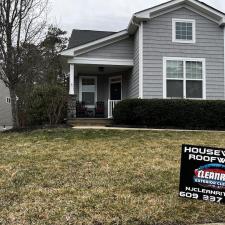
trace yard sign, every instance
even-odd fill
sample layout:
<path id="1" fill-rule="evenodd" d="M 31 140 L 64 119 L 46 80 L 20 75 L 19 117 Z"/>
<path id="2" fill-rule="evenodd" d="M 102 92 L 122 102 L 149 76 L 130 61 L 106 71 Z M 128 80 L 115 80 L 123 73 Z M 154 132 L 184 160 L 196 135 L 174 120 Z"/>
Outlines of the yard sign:
<path id="1" fill-rule="evenodd" d="M 179 196 L 182 197 L 220 203 L 225 203 L 225 149 L 187 145 L 182 145 L 181 167 L 180 180 L 180 191 Z"/>

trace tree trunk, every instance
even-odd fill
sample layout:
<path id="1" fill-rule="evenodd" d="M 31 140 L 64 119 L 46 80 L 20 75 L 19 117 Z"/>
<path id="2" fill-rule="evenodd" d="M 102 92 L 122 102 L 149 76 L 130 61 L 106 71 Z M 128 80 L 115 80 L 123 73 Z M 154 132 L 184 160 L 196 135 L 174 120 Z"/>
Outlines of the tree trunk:
<path id="1" fill-rule="evenodd" d="M 13 128 L 19 128 L 18 114 L 17 99 L 16 92 L 14 87 L 9 87 L 10 94 L 11 100 L 11 104 L 12 116 Z"/>

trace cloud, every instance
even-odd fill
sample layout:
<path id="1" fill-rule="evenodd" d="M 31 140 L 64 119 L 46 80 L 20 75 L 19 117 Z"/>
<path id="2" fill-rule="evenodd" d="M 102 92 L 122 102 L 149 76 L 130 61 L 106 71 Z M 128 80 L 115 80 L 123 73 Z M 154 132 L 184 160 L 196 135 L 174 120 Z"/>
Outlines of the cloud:
<path id="1" fill-rule="evenodd" d="M 49 18 L 49 22 L 57 25 L 70 33 L 74 29 L 101 30 L 114 31 L 118 31 L 126 28 L 133 13 L 156 5 L 167 1 L 163 0 L 132 0 L 91 0 L 51 0 L 50 6 L 51 12 Z M 204 2 L 222 11 L 225 11 L 225 7 L 224 0 L 205 0 Z"/>

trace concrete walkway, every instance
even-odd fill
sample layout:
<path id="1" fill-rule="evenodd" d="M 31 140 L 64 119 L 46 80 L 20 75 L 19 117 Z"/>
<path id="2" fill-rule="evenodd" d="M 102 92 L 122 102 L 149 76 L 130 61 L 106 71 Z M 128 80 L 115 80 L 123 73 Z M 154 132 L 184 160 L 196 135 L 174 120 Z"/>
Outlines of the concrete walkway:
<path id="1" fill-rule="evenodd" d="M 190 130 L 174 129 L 158 129 L 142 128 L 134 128 L 118 127 L 112 127 L 96 126 L 76 126 L 72 128 L 78 130 L 82 129 L 85 130 L 89 129 L 98 130 L 116 130 L 133 131 L 162 131 L 179 132 L 206 132 L 208 133 L 213 132 L 225 133 L 225 131 L 203 130 Z"/>

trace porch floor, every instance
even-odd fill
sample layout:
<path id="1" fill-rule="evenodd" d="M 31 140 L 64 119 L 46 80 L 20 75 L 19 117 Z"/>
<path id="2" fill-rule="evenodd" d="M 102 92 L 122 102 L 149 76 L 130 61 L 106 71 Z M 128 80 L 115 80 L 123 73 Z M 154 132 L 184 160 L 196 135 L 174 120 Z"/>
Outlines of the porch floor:
<path id="1" fill-rule="evenodd" d="M 90 127 L 88 126 L 92 127 L 99 126 L 103 127 L 108 126 L 112 124 L 112 119 L 102 118 L 76 118 L 74 119 L 68 120 L 67 124 L 74 127 Z"/>

